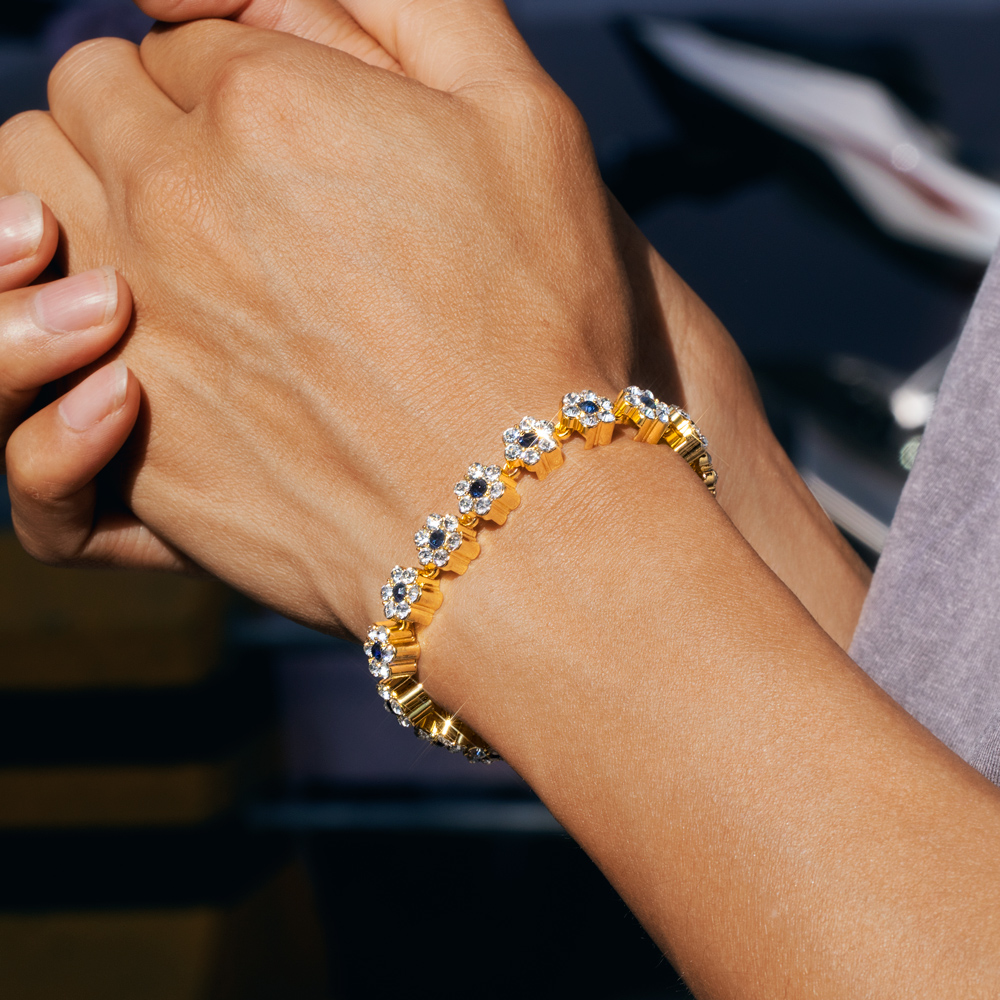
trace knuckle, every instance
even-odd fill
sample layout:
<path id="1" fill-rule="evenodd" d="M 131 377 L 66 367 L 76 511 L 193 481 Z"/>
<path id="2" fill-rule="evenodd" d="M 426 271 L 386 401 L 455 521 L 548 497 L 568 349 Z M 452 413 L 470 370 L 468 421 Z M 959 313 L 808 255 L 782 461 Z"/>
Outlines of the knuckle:
<path id="1" fill-rule="evenodd" d="M 520 86 L 510 91 L 517 120 L 535 147 L 562 155 L 590 145 L 589 131 L 578 108 L 550 77 L 535 75 L 522 81 Z"/>
<path id="2" fill-rule="evenodd" d="M 31 442 L 25 440 L 23 432 L 25 425 L 21 425 L 11 435 L 6 447 L 6 460 L 8 484 L 12 501 L 18 501 L 36 508 L 55 509 L 63 502 L 64 487 L 50 475 L 47 458 L 43 454 L 43 449 L 31 446 Z"/>
<path id="3" fill-rule="evenodd" d="M 541 128 L 560 144 L 585 142 L 589 143 L 589 132 L 580 111 L 564 92 L 550 79 L 537 91 L 536 100 L 538 105 L 537 119 Z"/>
<path id="4" fill-rule="evenodd" d="M 26 553 L 35 560 L 45 565 L 56 567 L 61 567 L 67 565 L 71 557 L 58 551 L 45 541 L 30 534 L 22 528 L 15 527 L 15 532 L 19 542 Z"/>
<path id="5" fill-rule="evenodd" d="M 273 77 L 275 69 L 275 58 L 264 50 L 256 50 L 231 55 L 217 70 L 212 90 L 213 104 L 225 113 L 227 118 L 238 120 L 249 113 L 255 115 L 262 105 L 269 105 L 273 99 L 268 84 Z"/>
<path id="6" fill-rule="evenodd" d="M 35 110 L 22 112 L 7 120 L 0 128 L 0 161 L 7 165 L 27 148 L 31 146 L 33 138 L 47 127 L 49 116 L 47 112 Z"/>
<path id="7" fill-rule="evenodd" d="M 104 37 L 81 42 L 69 49 L 58 61 L 49 75 L 49 87 L 50 93 L 72 86 L 80 82 L 82 78 L 95 74 L 110 60 L 118 59 L 126 52 L 135 48 L 134 44 L 120 38 Z"/>

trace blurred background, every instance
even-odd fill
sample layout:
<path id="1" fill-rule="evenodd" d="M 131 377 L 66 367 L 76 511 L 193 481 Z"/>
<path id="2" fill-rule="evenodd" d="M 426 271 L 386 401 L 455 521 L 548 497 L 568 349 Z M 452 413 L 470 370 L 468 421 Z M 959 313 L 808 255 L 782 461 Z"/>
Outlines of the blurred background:
<path id="1" fill-rule="evenodd" d="M 596 869 L 507 766 L 475 767 L 415 740 L 382 711 L 360 651 L 266 613 L 211 582 L 129 574 L 62 572 L 35 565 L 16 546 L 0 499 L 0 995 L 11 1000 L 194 1000 L 395 996 L 410 987 L 412 971 L 386 965 L 385 943 L 402 935 L 423 966 L 478 997 L 581 996 L 633 1000 L 687 996 L 670 967 Z M 727 324 L 757 373 L 773 424 L 817 497 L 863 556 L 874 566 L 956 336 L 1000 232 L 1000 3 L 983 0 L 646 0 L 515 0 L 511 10 L 539 58 L 582 109 L 609 185 L 660 251 Z M 0 14 L 0 119 L 45 104 L 46 73 L 69 45 L 102 34 L 140 39 L 150 23 L 125 0 L 21 2 Z"/>

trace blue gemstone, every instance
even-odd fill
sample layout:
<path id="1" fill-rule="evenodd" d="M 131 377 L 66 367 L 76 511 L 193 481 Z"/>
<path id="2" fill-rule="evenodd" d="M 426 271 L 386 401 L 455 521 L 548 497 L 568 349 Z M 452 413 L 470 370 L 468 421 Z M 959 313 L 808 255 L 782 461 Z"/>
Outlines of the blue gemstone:
<path id="1" fill-rule="evenodd" d="M 646 391 L 640 395 L 640 403 L 646 407 L 655 407 L 656 399 L 650 391 Z"/>
<path id="2" fill-rule="evenodd" d="M 431 549 L 438 549 L 442 547 L 445 541 L 446 536 L 444 531 L 440 529 L 436 529 L 430 532 L 428 544 Z"/>
<path id="3" fill-rule="evenodd" d="M 530 448 L 537 444 L 538 440 L 538 435 L 533 431 L 527 431 L 522 433 L 518 439 L 519 446 L 525 449 Z"/>
<path id="4" fill-rule="evenodd" d="M 599 406 L 595 401 L 589 400 L 585 400 L 581 402 L 580 407 L 582 411 L 588 414 L 592 414 L 598 411 Z"/>
<path id="5" fill-rule="evenodd" d="M 381 643 L 376 642 L 371 646 L 370 657 L 377 662 L 381 662 L 384 654 L 384 649 Z"/>
<path id="6" fill-rule="evenodd" d="M 474 499 L 482 498 L 488 492 L 489 486 L 488 482 L 484 479 L 476 479 L 470 482 L 469 489 L 469 493 Z"/>
<path id="7" fill-rule="evenodd" d="M 408 587 L 405 583 L 398 583 L 393 586 L 391 593 L 394 602 L 401 603 L 405 601 Z"/>

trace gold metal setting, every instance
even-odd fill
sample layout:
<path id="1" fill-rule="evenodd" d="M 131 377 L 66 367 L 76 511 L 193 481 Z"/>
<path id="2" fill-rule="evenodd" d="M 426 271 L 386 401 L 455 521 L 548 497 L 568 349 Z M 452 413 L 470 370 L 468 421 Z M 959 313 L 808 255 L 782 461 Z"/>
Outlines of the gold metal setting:
<path id="1" fill-rule="evenodd" d="M 442 569 L 461 575 L 467 571 L 470 562 L 480 554 L 481 547 L 476 538 L 476 533 L 474 529 L 459 523 L 459 529 L 463 536 L 463 541 L 459 548 L 451 552 L 449 561 Z"/>
<path id="2" fill-rule="evenodd" d="M 469 726 L 434 703 L 416 675 L 420 649 L 416 629 L 428 626 L 443 602 L 439 579 L 442 571 L 463 575 L 481 550 L 475 534 L 481 519 L 502 525 L 522 501 L 515 482 L 526 468 L 541 480 L 564 463 L 562 443 L 574 433 L 583 436 L 585 449 L 610 444 L 617 424 L 629 423 L 636 427 L 635 440 L 646 443 L 666 443 L 686 461 L 714 496 L 718 479 L 704 437 L 687 412 L 656 400 L 651 392 L 631 386 L 621 392 L 613 403 L 591 392 L 567 394 L 556 420 L 542 421 L 527 417 L 504 433 L 505 460 L 502 466 L 470 466 L 469 473 L 503 485 L 502 493 L 493 487 L 488 495 L 469 478 L 455 486 L 460 499 L 460 515 L 430 515 L 415 537 L 421 564 L 420 570 L 395 569 L 390 577 L 420 588 L 419 598 L 409 589 L 403 594 L 409 609 L 405 620 L 391 619 L 375 623 L 369 630 L 365 649 L 371 671 L 379 680 L 378 688 L 386 706 L 403 726 L 412 727 L 416 735 L 476 761 L 500 760 L 499 755 Z M 392 589 L 382 591 L 395 600 Z"/>
<path id="3" fill-rule="evenodd" d="M 614 405 L 616 413 L 623 422 L 632 422 L 637 428 L 634 440 L 652 444 L 665 443 L 681 456 L 702 480 L 709 492 L 715 495 L 718 477 L 708 452 L 705 438 L 689 414 L 680 408 L 659 402 L 649 390 L 640 390 L 633 386 L 621 392 Z"/>
<path id="4" fill-rule="evenodd" d="M 421 592 L 418 600 L 409 604 L 410 611 L 407 620 L 415 625 L 424 626 L 429 625 L 433 617 L 435 611 L 439 609 L 443 602 L 443 597 L 438 580 L 420 579 L 418 574 L 417 585 Z"/>
<path id="5" fill-rule="evenodd" d="M 563 399 L 563 404 L 557 423 L 557 434 L 560 427 L 565 428 L 567 432 L 575 432 L 583 436 L 585 449 L 610 443 L 617 423 L 615 405 L 608 399 L 590 390 L 581 392 L 567 393 Z"/>

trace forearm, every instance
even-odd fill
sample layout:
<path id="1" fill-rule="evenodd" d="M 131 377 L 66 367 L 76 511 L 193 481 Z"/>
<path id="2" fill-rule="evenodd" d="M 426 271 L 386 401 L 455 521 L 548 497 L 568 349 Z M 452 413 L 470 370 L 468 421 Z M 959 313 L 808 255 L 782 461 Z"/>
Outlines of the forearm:
<path id="1" fill-rule="evenodd" d="M 700 995 L 715 997 L 995 996 L 997 956 L 992 918 L 1000 875 L 995 849 L 1000 816 L 996 791 L 893 704 L 834 645 L 747 546 L 688 469 L 667 450 L 622 442 L 586 453 L 571 443 L 564 467 L 542 483 L 524 482 L 524 503 L 502 530 L 482 534 L 483 552 L 465 577 L 448 585 L 446 604 L 425 636 L 421 669 L 429 689 L 496 744 L 599 865 Z"/>
<path id="2" fill-rule="evenodd" d="M 685 407 L 706 431 L 720 476 L 719 502 L 746 540 L 843 649 L 849 646 L 870 581 L 870 572 L 817 503 L 771 431 L 746 360 L 719 320 L 652 247 L 619 207 L 615 205 L 617 229 L 639 312 L 635 378 Z"/>

